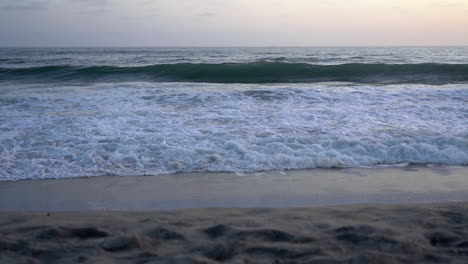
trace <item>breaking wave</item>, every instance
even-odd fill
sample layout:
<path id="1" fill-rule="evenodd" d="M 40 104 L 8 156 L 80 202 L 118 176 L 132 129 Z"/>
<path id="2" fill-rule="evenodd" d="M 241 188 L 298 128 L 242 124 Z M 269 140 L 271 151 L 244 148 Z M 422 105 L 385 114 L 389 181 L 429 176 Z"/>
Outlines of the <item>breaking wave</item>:
<path id="1" fill-rule="evenodd" d="M 325 82 L 351 82 L 381 84 L 399 84 L 406 83 L 439 84 L 460 83 L 468 81 L 468 64 L 433 64 L 429 63 L 417 64 L 351 64 L 329 65 L 317 65 L 301 63 L 266 62 L 248 63 L 198 64 L 185 63 L 175 64 L 161 64 L 145 66 L 131 67 L 97 66 L 86 67 L 68 66 L 49 66 L 25 68 L 0 68 L 0 80 L 11 81 L 38 82 L 83 82 L 87 83 L 114 82 L 193 82 L 216 83 L 302 83 Z"/>

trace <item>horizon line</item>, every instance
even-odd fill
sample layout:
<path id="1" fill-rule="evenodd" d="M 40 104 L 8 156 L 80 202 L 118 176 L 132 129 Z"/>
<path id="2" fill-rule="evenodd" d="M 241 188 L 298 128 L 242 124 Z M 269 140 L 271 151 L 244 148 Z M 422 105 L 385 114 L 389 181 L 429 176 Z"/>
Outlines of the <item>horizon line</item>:
<path id="1" fill-rule="evenodd" d="M 283 45 L 285 46 L 279 45 L 257 45 L 248 46 L 250 45 L 228 46 L 204 46 L 200 45 L 190 46 L 181 45 L 167 46 L 130 46 L 99 46 L 101 45 L 95 46 L 0 46 L 0 48 L 313 48 L 336 47 L 468 47 L 468 43 L 467 45 Z"/>

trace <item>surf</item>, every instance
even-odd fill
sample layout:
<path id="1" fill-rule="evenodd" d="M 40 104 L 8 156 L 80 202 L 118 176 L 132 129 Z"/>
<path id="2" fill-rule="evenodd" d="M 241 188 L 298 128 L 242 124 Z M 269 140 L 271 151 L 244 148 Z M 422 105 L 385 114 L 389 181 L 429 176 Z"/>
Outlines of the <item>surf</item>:
<path id="1" fill-rule="evenodd" d="M 0 68 L 0 80 L 7 81 L 34 82 L 77 82 L 81 83 L 132 82 L 187 82 L 210 83 L 304 83 L 329 82 L 348 82 L 378 84 L 401 84 L 405 83 L 443 85 L 441 84 L 462 83 L 468 81 L 468 64 L 444 64 L 432 63 L 410 64 L 364 64 L 354 63 L 334 65 L 318 65 L 302 63 L 267 62 L 262 61 L 249 63 L 227 63 L 213 64 L 203 63 L 199 64 L 193 63 L 160 64 L 130 67 L 106 66 L 90 66 L 84 67 L 63 65 L 20 68 Z"/>

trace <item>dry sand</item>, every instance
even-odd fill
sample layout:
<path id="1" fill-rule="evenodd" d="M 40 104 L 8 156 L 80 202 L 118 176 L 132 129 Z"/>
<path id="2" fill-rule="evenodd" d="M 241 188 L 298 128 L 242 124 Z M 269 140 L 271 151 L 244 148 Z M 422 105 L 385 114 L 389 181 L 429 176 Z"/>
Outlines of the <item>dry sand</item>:
<path id="1" fill-rule="evenodd" d="M 440 204 L 397 205 L 356 205 L 304 208 L 262 209 L 194 209 L 174 211 L 130 212 L 106 212 L 0 213 L 0 263 L 288 263 L 468 263 L 468 203 L 446 203 Z"/>

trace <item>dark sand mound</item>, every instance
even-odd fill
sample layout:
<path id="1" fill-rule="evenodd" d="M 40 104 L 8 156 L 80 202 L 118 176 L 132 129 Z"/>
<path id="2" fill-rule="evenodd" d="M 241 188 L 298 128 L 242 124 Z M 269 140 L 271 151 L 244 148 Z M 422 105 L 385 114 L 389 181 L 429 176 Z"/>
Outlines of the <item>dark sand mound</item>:
<path id="1" fill-rule="evenodd" d="M 37 213 L 0 213 L 0 263 L 468 263 L 468 203 L 451 203 L 446 204 L 396 205 L 361 205 L 330 207 L 282 209 L 204 209 L 158 212 L 109 212 Z"/>

